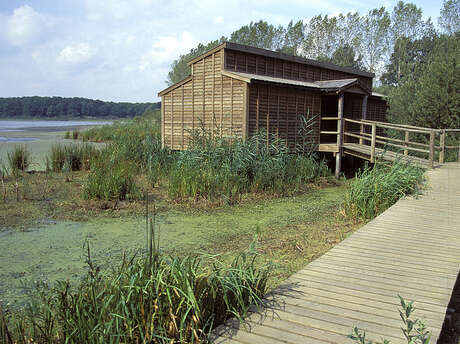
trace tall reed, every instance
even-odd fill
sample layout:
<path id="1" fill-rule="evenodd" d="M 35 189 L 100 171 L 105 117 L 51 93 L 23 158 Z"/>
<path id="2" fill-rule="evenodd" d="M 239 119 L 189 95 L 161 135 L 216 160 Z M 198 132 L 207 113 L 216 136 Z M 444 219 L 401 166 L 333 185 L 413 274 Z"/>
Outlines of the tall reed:
<path id="1" fill-rule="evenodd" d="M 119 266 L 108 272 L 104 272 L 97 268 L 91 258 L 89 247 L 87 253 L 88 273 L 81 283 L 75 285 L 68 281 L 62 281 L 50 290 L 44 285 L 39 285 L 36 294 L 22 313 L 0 310 L 0 337 L 4 342 L 27 343 L 196 343 L 206 341 L 212 329 L 221 324 L 230 317 L 243 317 L 251 305 L 260 305 L 262 297 L 267 290 L 267 281 L 270 275 L 270 267 L 257 267 L 255 249 L 253 245 L 245 252 L 236 257 L 229 267 L 216 258 L 208 256 L 182 257 L 172 257 L 161 253 L 155 243 L 155 225 L 150 220 L 149 224 L 150 242 L 147 254 L 129 258 L 124 256 Z"/>
<path id="2" fill-rule="evenodd" d="M 382 162 L 378 162 L 372 167 L 368 164 L 356 174 L 355 178 L 348 183 L 344 206 L 345 213 L 352 218 L 368 220 L 377 216 L 406 195 L 418 193 L 423 182 L 424 169 L 413 164 L 407 161 L 397 160 L 390 164 Z"/>

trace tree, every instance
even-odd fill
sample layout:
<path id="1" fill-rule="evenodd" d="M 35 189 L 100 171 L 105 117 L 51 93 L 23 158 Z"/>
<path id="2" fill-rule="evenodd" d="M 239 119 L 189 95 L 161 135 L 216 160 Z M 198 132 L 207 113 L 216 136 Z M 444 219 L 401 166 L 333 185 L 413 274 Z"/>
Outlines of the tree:
<path id="1" fill-rule="evenodd" d="M 438 18 L 438 22 L 443 32 L 449 34 L 453 34 L 460 31 L 460 0 L 444 0 L 443 6 L 440 13 L 440 17 Z"/>
<path id="2" fill-rule="evenodd" d="M 252 22 L 248 25 L 243 26 L 238 30 L 233 32 L 230 37 L 230 41 L 233 42 L 251 46 L 271 50 L 280 50 L 283 45 L 283 40 L 285 31 L 282 26 L 276 27 L 262 20 L 258 22 Z"/>
<path id="3" fill-rule="evenodd" d="M 190 66 L 188 66 L 188 62 L 194 58 L 219 45 L 226 41 L 228 39 L 223 36 L 218 40 L 212 41 L 205 45 L 200 43 L 196 48 L 191 49 L 189 53 L 184 55 L 180 55 L 178 59 L 174 60 L 171 65 L 171 69 L 167 77 L 167 82 L 169 86 L 180 81 L 190 75 Z"/>
<path id="4" fill-rule="evenodd" d="M 404 40 L 404 43 L 397 42 L 394 47 L 394 49 L 389 61 L 385 67 L 385 71 L 382 75 L 380 79 L 384 85 L 397 86 L 410 79 L 410 76 L 414 76 L 416 72 L 416 67 L 423 63 L 427 62 L 428 57 L 434 48 L 436 36 L 425 37 L 414 41 L 402 36 L 399 40 Z M 400 49 L 404 49 L 404 53 L 397 51 Z"/>
<path id="5" fill-rule="evenodd" d="M 399 82 L 401 76 L 407 71 L 407 66 L 404 65 L 409 59 L 407 55 L 409 49 L 406 45 L 413 41 L 425 37 L 429 37 L 434 35 L 434 28 L 429 18 L 425 23 L 422 18 L 422 10 L 412 3 L 406 3 L 399 1 L 396 6 L 395 6 L 391 15 L 390 43 L 394 48 L 392 56 L 392 63 L 396 69 L 395 73 L 396 81 Z"/>
<path id="6" fill-rule="evenodd" d="M 285 31 L 284 37 L 283 46 L 281 50 L 284 53 L 295 56 L 299 55 L 303 42 L 305 38 L 304 31 L 304 26 L 303 22 L 299 20 L 299 21 L 295 23 L 291 20 L 288 25 Z"/>
<path id="7" fill-rule="evenodd" d="M 367 70 L 373 73 L 379 73 L 383 65 L 383 60 L 389 49 L 389 30 L 391 22 L 389 13 L 386 10 L 384 6 L 380 8 L 371 10 L 362 20 L 362 26 L 360 52 L 363 56 L 363 62 Z"/>
<path id="8" fill-rule="evenodd" d="M 364 70 L 365 68 L 362 62 L 362 56 L 360 55 L 357 56 L 354 49 L 350 45 L 346 44 L 345 45 L 338 47 L 334 52 L 331 58 L 326 60 L 326 61 L 345 67 L 349 67 L 357 69 Z"/>
<path id="9" fill-rule="evenodd" d="M 307 57 L 314 59 L 326 59 L 331 58 L 333 53 L 338 48 L 338 38 L 339 28 L 337 24 L 337 18 L 319 15 L 312 17 L 305 27 L 305 38 L 303 46 L 303 54 Z"/>
<path id="10" fill-rule="evenodd" d="M 435 38 L 434 46 L 427 56 L 425 63 L 417 63 L 413 73 L 404 77 L 404 82 L 398 87 L 394 87 L 390 93 L 390 105 L 389 116 L 392 121 L 402 123 L 435 128 L 460 128 L 460 33 L 453 35 L 445 35 Z"/>

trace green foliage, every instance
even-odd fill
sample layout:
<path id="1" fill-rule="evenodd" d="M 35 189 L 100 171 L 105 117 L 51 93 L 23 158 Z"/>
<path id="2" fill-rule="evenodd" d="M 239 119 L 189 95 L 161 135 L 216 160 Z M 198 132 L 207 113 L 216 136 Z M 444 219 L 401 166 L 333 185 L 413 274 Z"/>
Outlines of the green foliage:
<path id="1" fill-rule="evenodd" d="M 50 163 L 49 169 L 55 172 L 61 172 L 63 168 L 66 161 L 66 152 L 65 148 L 66 147 L 61 144 L 57 143 L 52 145 L 49 159 L 48 160 Z"/>
<path id="2" fill-rule="evenodd" d="M 18 171 L 24 171 L 30 166 L 32 159 L 30 152 L 25 145 L 18 145 L 14 146 L 13 150 L 7 153 L 7 157 L 10 170 L 14 173 Z"/>
<path id="3" fill-rule="evenodd" d="M 414 301 L 406 302 L 402 296 L 398 295 L 400 302 L 401 308 L 399 311 L 400 316 L 404 326 L 401 329 L 405 338 L 406 338 L 408 344 L 426 344 L 430 343 L 431 335 L 430 331 L 427 330 L 424 322 L 419 319 L 412 320 L 411 316 L 415 310 L 415 307 L 413 305 Z M 366 340 L 366 332 L 356 327 L 354 327 L 349 337 L 351 339 L 357 344 L 373 344 L 373 342 Z M 390 341 L 386 339 L 382 339 L 382 344 L 390 344 Z"/>
<path id="4" fill-rule="evenodd" d="M 119 103 L 88 99 L 75 97 L 71 98 L 53 97 L 41 97 L 35 96 L 33 97 L 22 97 L 0 98 L 0 118 L 10 118 L 14 117 L 29 118 L 54 118 L 58 117 L 75 118 L 95 117 L 98 118 L 123 118 L 139 116 L 143 114 L 145 110 L 151 107 L 159 108 L 160 103 L 129 103 L 125 102 Z"/>
<path id="5" fill-rule="evenodd" d="M 268 138 L 262 132 L 251 137 L 245 142 L 236 138 L 212 138 L 208 132 L 196 132 L 189 149 L 178 153 L 176 160 L 172 163 L 169 176 L 168 191 L 170 196 L 174 198 L 196 198 L 201 197 L 211 200 L 221 198 L 231 203 L 237 201 L 244 192 L 253 192 L 270 191 L 278 193 L 292 192 L 300 188 L 307 183 L 315 181 L 319 178 L 328 175 L 327 167 L 324 161 L 318 161 L 310 152 L 304 155 L 298 154 L 290 154 L 284 141 L 273 137 Z"/>
<path id="6" fill-rule="evenodd" d="M 117 200 L 121 200 L 137 198 L 139 192 L 135 184 L 134 177 L 136 173 L 135 166 L 130 162 L 114 154 L 114 150 L 109 146 L 100 152 L 96 158 L 91 160 L 91 170 L 84 185 L 83 192 L 83 198 L 88 199 Z"/>
<path id="7" fill-rule="evenodd" d="M 426 63 L 417 63 L 413 68 L 414 72 L 407 75 L 399 86 L 390 90 L 390 104 L 389 117 L 394 122 L 434 128 L 460 128 L 460 80 L 458 76 L 460 72 L 460 33 L 452 36 L 441 36 L 435 39 L 433 48 L 428 53 L 425 59 Z"/>
<path id="8" fill-rule="evenodd" d="M 64 135 L 64 139 L 70 139 L 71 138 L 71 134 L 70 131 L 66 131 Z"/>
<path id="9" fill-rule="evenodd" d="M 353 180 L 349 181 L 345 198 L 344 207 L 345 213 L 350 217 L 356 219 L 370 220 L 377 216 L 388 208 L 405 195 L 417 193 L 423 181 L 423 169 L 412 164 L 401 160 L 397 160 L 390 165 L 378 161 L 373 167 L 366 165 L 364 169 L 358 172 Z"/>
<path id="10" fill-rule="evenodd" d="M 444 0 L 442 8 L 441 7 L 440 17 L 438 18 L 438 22 L 444 33 L 450 34 L 451 35 L 456 33 L 460 31 L 460 0 Z"/>
<path id="11" fill-rule="evenodd" d="M 38 342 L 43 343 L 88 343 L 194 343 L 206 341 L 211 330 L 231 317 L 243 317 L 251 305 L 260 305 L 262 297 L 267 290 L 267 281 L 270 275 L 270 267 L 257 267 L 254 245 L 234 259 L 229 267 L 214 257 L 201 256 L 195 257 L 170 257 L 159 252 L 155 244 L 154 226 L 150 221 L 150 233 L 149 249 L 146 255 L 131 258 L 123 257 L 121 264 L 110 272 L 101 272 L 91 259 L 89 247 L 87 252 L 88 274 L 78 285 L 72 285 L 68 280 L 60 282 L 48 292 L 46 285 L 39 285 L 27 308 L 21 313 L 0 312 L 0 338 L 10 338 L 11 342 L 20 343 Z"/>
<path id="12" fill-rule="evenodd" d="M 78 130 L 74 130 L 73 132 L 72 130 L 72 138 L 73 140 L 77 140 L 79 137 L 80 132 Z"/>
<path id="13" fill-rule="evenodd" d="M 248 25 L 245 25 L 232 33 L 229 40 L 236 43 L 272 50 L 280 50 L 283 45 L 283 40 L 285 33 L 284 27 L 280 26 L 277 27 L 265 21 L 261 20 L 257 22 L 252 22 Z"/>

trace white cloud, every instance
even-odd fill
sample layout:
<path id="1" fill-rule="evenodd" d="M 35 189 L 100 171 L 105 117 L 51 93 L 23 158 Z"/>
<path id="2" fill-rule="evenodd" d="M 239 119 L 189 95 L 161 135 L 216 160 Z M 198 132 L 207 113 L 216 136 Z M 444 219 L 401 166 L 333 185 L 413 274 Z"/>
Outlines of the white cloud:
<path id="1" fill-rule="evenodd" d="M 196 46 L 199 42 L 192 37 L 191 33 L 184 31 L 180 37 L 172 36 L 167 36 L 159 37 L 152 45 L 150 51 L 149 51 L 141 57 L 140 63 L 138 67 L 140 71 L 144 71 L 149 68 L 163 64 L 167 64 L 168 65 L 181 54 L 187 53 L 191 49 Z"/>
<path id="2" fill-rule="evenodd" d="M 6 36 L 10 43 L 17 46 L 21 46 L 31 42 L 38 38 L 46 25 L 44 17 L 27 4 L 14 10 L 12 15 L 7 18 Z"/>
<path id="3" fill-rule="evenodd" d="M 216 24 L 220 24 L 224 23 L 224 18 L 221 16 L 215 16 L 213 19 L 213 23 Z"/>
<path id="4" fill-rule="evenodd" d="M 94 53 L 93 49 L 88 43 L 84 42 L 85 43 L 81 43 L 70 45 L 61 50 L 57 58 L 57 62 L 68 65 L 75 65 L 86 62 L 91 59 Z"/>

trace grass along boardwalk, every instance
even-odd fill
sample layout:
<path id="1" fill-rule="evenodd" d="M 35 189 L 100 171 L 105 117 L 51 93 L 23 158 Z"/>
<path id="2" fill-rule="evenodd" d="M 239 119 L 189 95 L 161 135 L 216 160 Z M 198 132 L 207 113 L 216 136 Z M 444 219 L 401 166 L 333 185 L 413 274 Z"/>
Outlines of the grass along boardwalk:
<path id="1" fill-rule="evenodd" d="M 231 343 L 261 344 L 278 343 L 353 343 L 348 337 L 353 326 L 365 329 L 369 340 L 389 339 L 393 343 L 406 343 L 400 328 L 402 324 L 398 311 L 399 301 L 398 294 L 408 300 L 414 300 L 417 309 L 413 317 L 422 319 L 432 332 L 431 343 L 435 343 L 440 333 L 453 287 L 460 269 L 460 163 L 451 163 L 427 172 L 428 188 L 421 197 L 403 199 L 322 256 L 291 277 L 266 297 L 266 307 L 263 311 L 252 313 L 243 324 L 234 319 L 215 331 L 214 343 L 224 344 Z"/>

